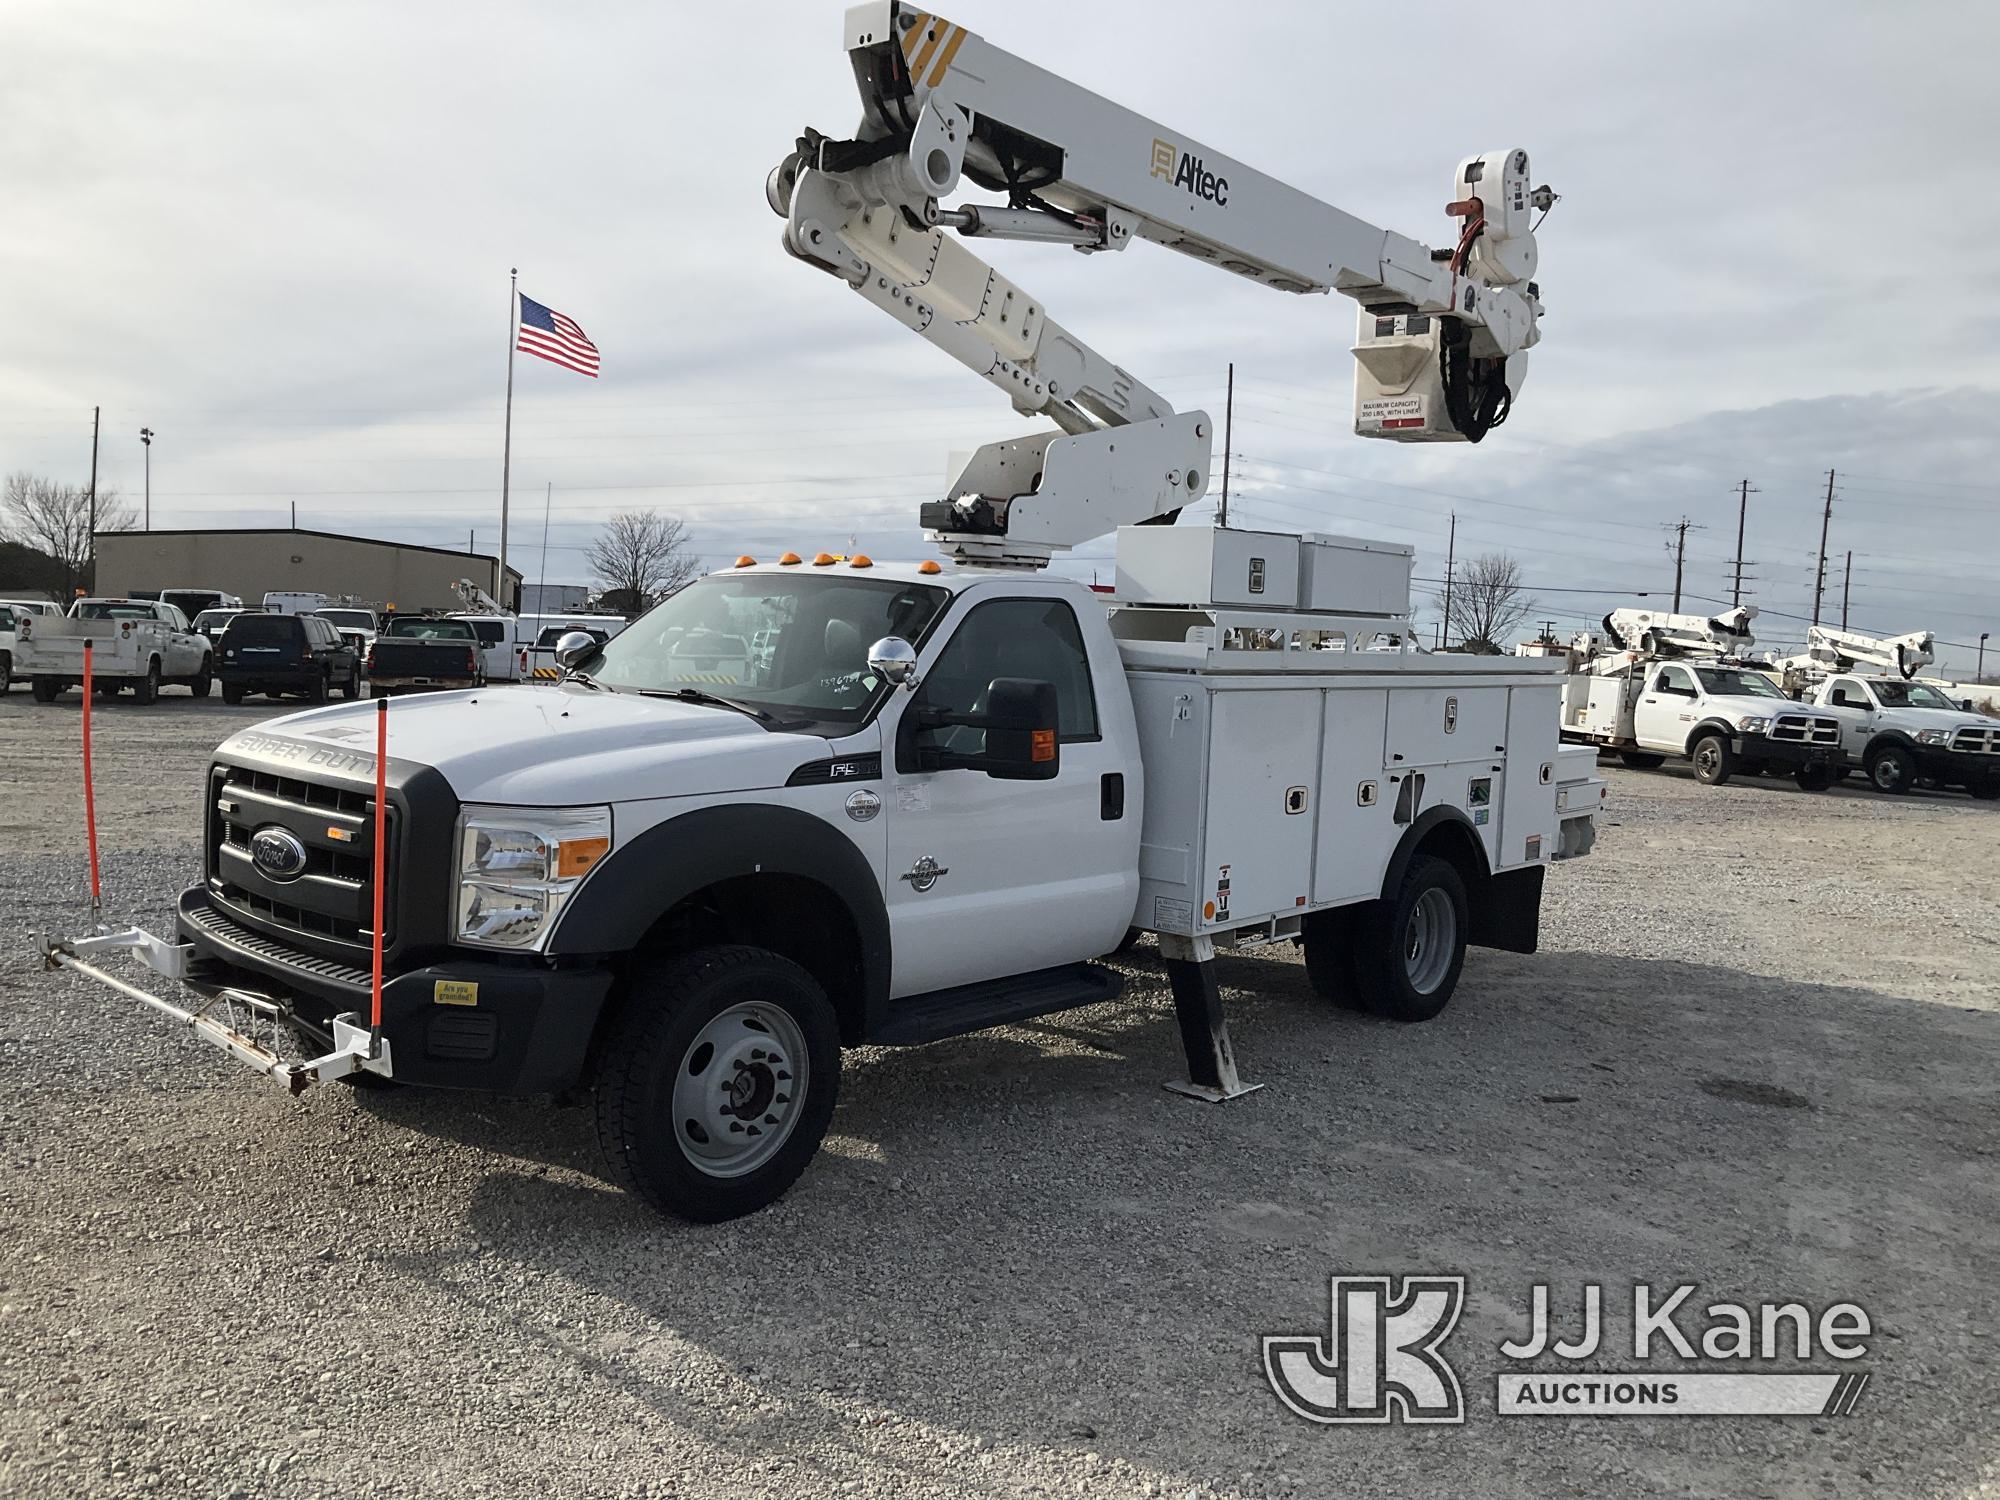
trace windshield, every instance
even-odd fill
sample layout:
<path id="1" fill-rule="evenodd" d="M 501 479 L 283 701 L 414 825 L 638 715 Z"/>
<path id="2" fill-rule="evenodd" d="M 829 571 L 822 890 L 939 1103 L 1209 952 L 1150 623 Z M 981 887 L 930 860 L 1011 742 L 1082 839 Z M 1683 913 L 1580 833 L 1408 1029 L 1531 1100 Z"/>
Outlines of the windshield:
<path id="1" fill-rule="evenodd" d="M 209 610 L 201 613 L 195 620 L 192 628 L 198 632 L 207 634 L 223 628 L 239 612 L 231 610 Z"/>
<path id="2" fill-rule="evenodd" d="M 1871 684 L 1876 697 L 1882 706 L 1958 711 L 1958 704 L 1936 689 L 1922 683 L 1878 680 Z"/>
<path id="3" fill-rule="evenodd" d="M 472 627 L 467 621 L 451 619 L 399 618 L 391 621 L 386 630 L 388 636 L 399 638 L 434 639 L 468 641 L 475 639 Z"/>
<path id="4" fill-rule="evenodd" d="M 671 693 L 685 689 L 704 691 L 787 718 L 854 723 L 862 719 L 885 684 L 867 670 L 867 651 L 874 642 L 893 635 L 918 644 L 949 600 L 947 589 L 843 575 L 754 574 L 710 576 L 694 582 L 652 610 L 579 664 L 584 672 L 606 686 L 629 691 Z"/>
<path id="5" fill-rule="evenodd" d="M 1784 695 L 1768 677 L 1758 672 L 1744 669 L 1702 668 L 1695 671 L 1704 688 L 1710 695 L 1725 696 L 1745 696 L 1784 699 Z"/>
<path id="6" fill-rule="evenodd" d="M 320 618 L 325 619 L 338 627 L 367 630 L 374 630 L 376 622 L 372 612 L 362 609 L 322 609 L 313 612 Z"/>
<path id="7" fill-rule="evenodd" d="M 78 607 L 78 614 L 81 618 L 103 620 L 151 620 L 156 618 L 151 607 L 145 604 L 126 601 L 85 601 Z"/>

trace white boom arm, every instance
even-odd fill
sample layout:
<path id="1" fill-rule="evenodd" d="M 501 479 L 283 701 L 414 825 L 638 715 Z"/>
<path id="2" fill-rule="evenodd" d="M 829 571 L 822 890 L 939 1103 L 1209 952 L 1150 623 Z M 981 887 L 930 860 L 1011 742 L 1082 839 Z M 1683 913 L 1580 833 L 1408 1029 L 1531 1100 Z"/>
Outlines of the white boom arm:
<path id="1" fill-rule="evenodd" d="M 1777 665 L 1815 679 L 1839 672 L 1872 671 L 1909 679 L 1935 660 L 1935 634 L 1922 630 L 1884 639 L 1822 626 L 1809 626 L 1807 652 L 1783 660 Z"/>
<path id="2" fill-rule="evenodd" d="M 1456 248 L 1440 252 L 1362 221 L 987 43 L 964 28 L 893 0 L 872 0 L 847 12 L 845 40 L 864 106 L 855 140 L 835 141 L 808 130 L 767 187 L 791 253 L 839 276 L 871 302 L 1004 391 L 1020 414 L 1049 416 L 1060 430 L 983 448 L 921 519 L 963 561 L 1031 563 L 1124 525 L 1171 517 L 1206 491 L 1213 429 L 1205 413 L 1177 414 L 1165 399 L 1054 321 L 1041 304 L 947 234 L 1055 242 L 1093 253 L 1148 239 L 1285 292 L 1342 292 L 1362 303 L 1355 430 L 1399 441 L 1477 441 L 1505 416 L 1538 333 L 1537 251 L 1530 216 L 1555 196 L 1530 186 L 1525 151 L 1496 151 L 1461 163 L 1449 212 L 1461 219 Z M 942 208 L 966 178 L 1007 202 Z"/>
<path id="3" fill-rule="evenodd" d="M 1605 633 L 1620 651 L 1651 658 L 1668 657 L 1738 658 L 1747 655 L 1756 644 L 1749 624 L 1759 613 L 1754 606 L 1738 606 L 1713 616 L 1676 614 L 1640 609 L 1619 609 L 1604 617 Z"/>

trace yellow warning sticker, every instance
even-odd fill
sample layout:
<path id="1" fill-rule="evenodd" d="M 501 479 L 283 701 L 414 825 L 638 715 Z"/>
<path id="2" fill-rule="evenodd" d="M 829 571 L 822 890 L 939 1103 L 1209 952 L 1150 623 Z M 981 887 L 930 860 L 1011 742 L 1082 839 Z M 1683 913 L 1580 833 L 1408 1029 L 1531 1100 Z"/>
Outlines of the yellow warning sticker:
<path id="1" fill-rule="evenodd" d="M 478 1005 L 478 982 L 438 980 L 434 984 L 434 1000 L 436 1004 L 469 1007 Z"/>

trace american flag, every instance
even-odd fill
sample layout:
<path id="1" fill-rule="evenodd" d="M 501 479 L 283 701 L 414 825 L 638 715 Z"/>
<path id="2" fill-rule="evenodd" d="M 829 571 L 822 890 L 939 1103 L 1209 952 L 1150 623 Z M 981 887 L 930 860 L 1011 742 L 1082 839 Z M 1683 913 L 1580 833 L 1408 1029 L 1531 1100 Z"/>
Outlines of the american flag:
<path id="1" fill-rule="evenodd" d="M 596 347 L 572 319 L 521 294 L 517 349 L 594 378 L 599 375 L 599 355 Z"/>

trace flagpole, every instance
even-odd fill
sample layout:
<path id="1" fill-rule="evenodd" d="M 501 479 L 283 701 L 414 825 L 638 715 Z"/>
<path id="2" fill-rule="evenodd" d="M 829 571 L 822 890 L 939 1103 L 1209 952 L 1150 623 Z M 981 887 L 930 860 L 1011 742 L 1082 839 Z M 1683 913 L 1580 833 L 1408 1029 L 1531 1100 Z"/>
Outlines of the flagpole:
<path id="1" fill-rule="evenodd" d="M 518 315 L 518 268 L 510 268 L 510 302 L 505 419 L 503 447 L 503 478 L 498 555 L 498 572 L 495 595 L 503 611 L 508 607 L 506 583 L 507 575 L 507 547 L 511 468 L 511 417 L 515 347 L 518 341 L 516 330 Z"/>

